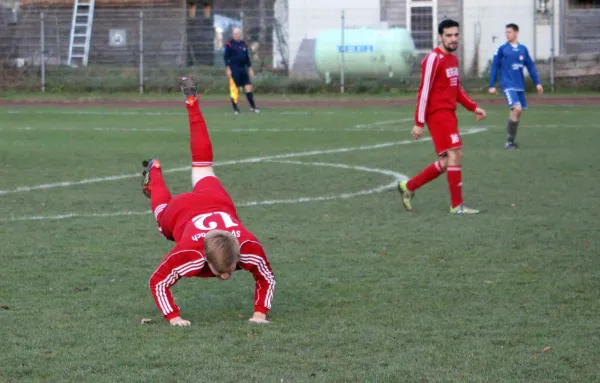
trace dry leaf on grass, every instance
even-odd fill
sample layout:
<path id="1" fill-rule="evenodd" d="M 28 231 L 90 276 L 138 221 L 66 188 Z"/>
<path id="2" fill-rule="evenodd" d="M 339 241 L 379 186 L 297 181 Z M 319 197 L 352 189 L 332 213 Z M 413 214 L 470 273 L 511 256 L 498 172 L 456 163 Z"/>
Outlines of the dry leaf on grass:
<path id="1" fill-rule="evenodd" d="M 537 359 L 537 355 L 535 352 L 533 355 L 534 360 L 535 359 Z"/>
<path id="2" fill-rule="evenodd" d="M 5 305 L 1 305 L 0 308 L 1 309 L 5 310 L 9 310 L 10 309 L 9 306 Z"/>
<path id="3" fill-rule="evenodd" d="M 545 347 L 545 348 L 541 350 L 541 353 L 544 353 L 548 351 L 553 347 L 550 346 L 549 346 Z"/>
<path id="4" fill-rule="evenodd" d="M 141 318 L 140 324 L 149 324 L 153 323 L 153 320 L 149 318 L 143 318 L 142 320 Z"/>

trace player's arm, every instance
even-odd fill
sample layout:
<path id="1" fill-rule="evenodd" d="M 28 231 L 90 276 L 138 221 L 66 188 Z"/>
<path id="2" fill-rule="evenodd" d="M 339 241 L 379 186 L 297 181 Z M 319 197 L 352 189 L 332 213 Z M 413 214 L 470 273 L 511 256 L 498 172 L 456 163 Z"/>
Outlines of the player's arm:
<path id="1" fill-rule="evenodd" d="M 525 49 L 524 62 L 527 69 L 535 84 L 539 94 L 543 93 L 543 88 L 540 81 L 535 64 L 531 58 L 527 49 Z"/>
<path id="2" fill-rule="evenodd" d="M 421 76 L 416 108 L 415 113 L 415 125 L 422 128 L 425 124 L 426 112 L 428 104 L 429 96 L 433 83 L 435 79 L 435 75 L 439 61 L 439 59 L 436 53 L 431 52 L 421 64 Z"/>
<path id="3" fill-rule="evenodd" d="M 254 308 L 254 313 L 250 321 L 258 323 L 270 323 L 265 319 L 271 307 L 275 285 L 275 279 L 270 265 L 264 251 L 263 247 L 257 242 L 250 241 L 243 244 L 241 248 L 240 260 L 240 264 L 242 268 L 252 273 L 255 281 Z"/>
<path id="4" fill-rule="evenodd" d="M 486 117 L 486 113 L 483 109 L 478 107 L 476 102 L 470 98 L 459 82 L 458 86 L 458 90 L 457 101 L 462 105 L 468 110 L 472 112 L 476 115 L 476 121 L 482 120 Z"/>
<path id="5" fill-rule="evenodd" d="M 432 52 L 425 58 L 421 64 L 421 76 L 414 119 L 415 119 L 415 124 L 411 133 L 412 137 L 415 139 L 420 139 L 423 133 L 423 129 L 425 124 L 426 114 L 429 98 L 429 94 L 432 88 L 439 61 L 439 59 L 436 53 Z"/>
<path id="6" fill-rule="evenodd" d="M 491 67 L 489 85 L 489 89 L 490 93 L 496 93 L 496 88 L 495 90 L 498 74 L 501 70 L 501 67 L 503 55 L 502 46 L 500 46 L 497 50 L 493 57 Z"/>
<path id="7" fill-rule="evenodd" d="M 231 70 L 230 66 L 231 62 L 231 47 L 229 42 L 227 43 L 226 43 L 224 51 L 224 61 L 226 69 L 226 72 L 228 76 L 231 76 Z"/>
<path id="8" fill-rule="evenodd" d="M 151 277 L 149 286 L 157 306 L 167 321 L 173 325 L 184 326 L 189 326 L 190 322 L 183 320 L 180 315 L 180 309 L 175 303 L 170 288 L 182 277 L 194 277 L 204 266 L 205 260 L 202 254 L 195 250 L 180 250 L 176 246 L 160 265 Z"/>

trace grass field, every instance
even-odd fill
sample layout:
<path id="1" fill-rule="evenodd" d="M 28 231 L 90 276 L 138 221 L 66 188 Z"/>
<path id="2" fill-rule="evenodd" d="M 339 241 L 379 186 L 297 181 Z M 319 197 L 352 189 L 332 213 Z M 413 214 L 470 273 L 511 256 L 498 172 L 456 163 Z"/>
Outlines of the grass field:
<path id="1" fill-rule="evenodd" d="M 469 205 L 486 210 L 479 216 L 451 217 L 445 176 L 418 191 L 412 215 L 402 210 L 398 193 L 389 187 L 400 175 L 413 175 L 434 160 L 432 143 L 410 141 L 412 108 L 397 107 L 353 109 L 276 109 L 234 117 L 227 108 L 205 110 L 214 144 L 218 175 L 238 205 L 241 219 L 265 244 L 277 281 L 270 326 L 248 324 L 252 309 L 253 282 L 250 273 L 237 272 L 231 281 L 184 279 L 173 290 L 190 328 L 172 328 L 161 318 L 148 289 L 148 278 L 172 246 L 158 234 L 147 200 L 140 191 L 139 161 L 152 155 L 160 158 L 173 193 L 190 190 L 187 120 L 184 109 L 0 108 L 0 240 L 0 382 L 502 382 L 591 382 L 600 380 L 600 239 L 600 182 L 598 160 L 600 129 L 597 110 L 591 107 L 536 106 L 525 113 L 519 131 L 520 151 L 503 150 L 507 109 L 490 107 L 488 120 L 475 125 L 471 115 L 460 113 L 465 145 L 464 192 Z M 154 324 L 140 325 L 141 318 L 153 318 Z"/>

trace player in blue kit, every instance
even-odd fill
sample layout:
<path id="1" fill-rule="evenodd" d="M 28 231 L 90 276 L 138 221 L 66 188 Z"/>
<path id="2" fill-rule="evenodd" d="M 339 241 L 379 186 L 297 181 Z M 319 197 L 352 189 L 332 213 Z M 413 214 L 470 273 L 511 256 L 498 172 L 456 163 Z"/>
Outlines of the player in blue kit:
<path id="1" fill-rule="evenodd" d="M 491 69 L 489 88 L 490 94 L 496 94 L 496 83 L 499 72 L 500 78 L 500 86 L 510 110 L 510 115 L 507 128 L 508 135 L 505 147 L 508 149 L 516 149 L 518 146 L 515 140 L 517 132 L 517 128 L 522 110 L 527 109 L 527 103 L 525 95 L 525 87 L 523 71 L 523 67 L 526 67 L 537 88 L 538 94 L 543 94 L 543 89 L 535 65 L 529 54 L 527 47 L 518 42 L 519 28 L 516 24 L 507 24 L 505 34 L 508 41 L 499 47 L 494 56 Z"/>

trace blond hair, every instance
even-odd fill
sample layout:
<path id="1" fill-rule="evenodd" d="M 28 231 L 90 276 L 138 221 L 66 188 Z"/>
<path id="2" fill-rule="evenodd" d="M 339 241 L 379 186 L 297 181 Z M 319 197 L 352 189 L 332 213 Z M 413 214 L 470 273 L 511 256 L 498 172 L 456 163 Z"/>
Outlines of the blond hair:
<path id="1" fill-rule="evenodd" d="M 232 269 L 239 261 L 240 248 L 238 240 L 232 233 L 222 230 L 212 230 L 206 234 L 204 243 L 205 257 L 208 262 L 217 273 L 231 273 Z"/>

